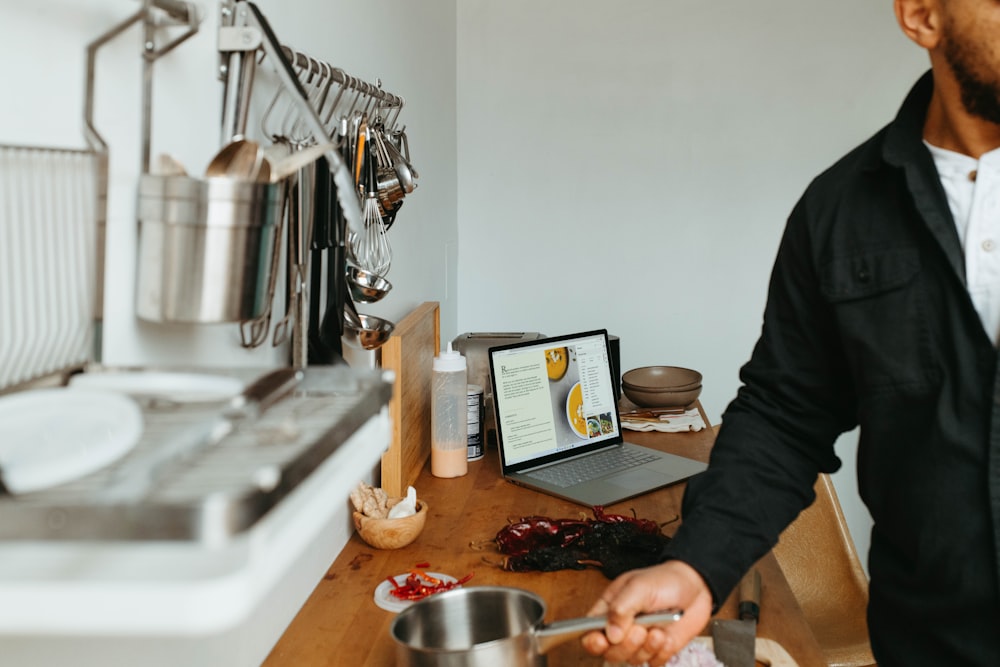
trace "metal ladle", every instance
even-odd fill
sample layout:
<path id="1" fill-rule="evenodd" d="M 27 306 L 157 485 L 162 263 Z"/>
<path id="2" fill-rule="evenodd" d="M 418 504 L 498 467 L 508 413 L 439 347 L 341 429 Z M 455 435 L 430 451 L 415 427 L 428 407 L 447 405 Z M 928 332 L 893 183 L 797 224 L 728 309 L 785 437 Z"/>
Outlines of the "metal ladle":
<path id="1" fill-rule="evenodd" d="M 386 148 L 391 159 L 393 168 L 405 193 L 410 195 L 417 186 L 416 179 L 420 176 L 410 161 L 410 157 L 407 138 L 404 130 L 399 130 L 392 134 L 386 144 Z"/>
<path id="2" fill-rule="evenodd" d="M 383 277 L 365 271 L 359 267 L 348 265 L 346 269 L 346 275 L 349 291 L 353 300 L 364 303 L 374 303 L 382 299 L 392 288 L 391 283 Z"/>

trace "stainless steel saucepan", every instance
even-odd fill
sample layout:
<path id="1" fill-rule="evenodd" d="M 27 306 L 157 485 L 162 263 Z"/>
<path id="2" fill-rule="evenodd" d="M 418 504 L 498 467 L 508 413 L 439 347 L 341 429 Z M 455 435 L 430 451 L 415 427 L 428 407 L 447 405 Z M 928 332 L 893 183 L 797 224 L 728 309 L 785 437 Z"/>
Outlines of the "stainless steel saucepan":
<path id="1" fill-rule="evenodd" d="M 559 621 L 544 625 L 545 605 L 541 598 L 526 590 L 507 587 L 482 586 L 452 589 L 421 600 L 401 612 L 391 624 L 391 634 L 397 645 L 397 664 L 401 667 L 543 667 L 546 663 L 545 653 L 553 647 L 590 631 L 602 629 L 606 623 L 605 617 L 588 617 Z M 637 616 L 636 622 L 646 625 L 663 625 L 679 620 L 681 612 L 672 610 Z"/>

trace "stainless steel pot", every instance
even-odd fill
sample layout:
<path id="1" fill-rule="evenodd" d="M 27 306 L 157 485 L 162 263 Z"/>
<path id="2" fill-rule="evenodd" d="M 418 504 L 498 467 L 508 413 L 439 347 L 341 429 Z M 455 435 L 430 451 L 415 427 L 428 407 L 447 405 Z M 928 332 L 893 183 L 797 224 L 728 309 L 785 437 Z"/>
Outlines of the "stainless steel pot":
<path id="1" fill-rule="evenodd" d="M 545 613 L 545 605 L 541 598 L 531 592 L 515 588 L 483 586 L 453 589 L 421 600 L 401 612 L 393 621 L 390 632 L 397 645 L 397 665 L 401 667 L 543 667 L 546 663 L 545 653 L 554 646 L 590 631 L 602 629 L 607 621 L 602 617 L 587 617 L 542 624 Z M 648 625 L 662 625 L 678 620 L 682 614 L 676 610 L 638 616 L 636 622 Z"/>
<path id="2" fill-rule="evenodd" d="M 263 312 L 267 303 L 272 254 L 275 250 L 276 226 L 282 211 L 283 184 L 257 182 L 226 177 L 194 178 L 182 175 L 160 175 L 144 174 L 140 180 L 138 196 L 139 240 L 138 246 L 136 308 L 139 318 L 157 322 L 215 323 L 252 320 Z"/>

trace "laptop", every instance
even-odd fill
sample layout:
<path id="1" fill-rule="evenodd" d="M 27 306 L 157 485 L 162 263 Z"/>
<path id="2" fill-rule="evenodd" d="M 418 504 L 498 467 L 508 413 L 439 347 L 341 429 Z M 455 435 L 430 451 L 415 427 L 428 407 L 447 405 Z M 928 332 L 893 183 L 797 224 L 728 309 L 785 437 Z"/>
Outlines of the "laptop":
<path id="1" fill-rule="evenodd" d="M 624 441 L 614 390 L 618 379 L 614 377 L 607 330 L 595 330 L 491 347 L 488 352 L 497 436 L 503 476 L 510 482 L 591 507 L 609 505 L 686 479 L 704 470 L 707 464 Z"/>

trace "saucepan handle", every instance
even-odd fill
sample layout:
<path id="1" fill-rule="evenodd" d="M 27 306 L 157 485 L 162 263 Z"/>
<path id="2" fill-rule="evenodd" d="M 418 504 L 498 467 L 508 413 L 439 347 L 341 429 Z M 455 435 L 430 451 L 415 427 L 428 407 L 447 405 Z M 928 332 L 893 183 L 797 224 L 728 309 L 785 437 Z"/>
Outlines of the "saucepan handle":
<path id="1" fill-rule="evenodd" d="M 568 640 L 578 637 L 587 632 L 603 629 L 608 621 L 605 615 L 595 617 L 583 617 L 558 621 L 538 627 L 535 631 L 537 649 L 540 654 L 544 654 L 550 649 Z M 684 615 L 682 611 L 672 609 L 663 611 L 649 613 L 636 616 L 634 622 L 641 625 L 651 626 L 668 624 L 679 620 Z"/>

